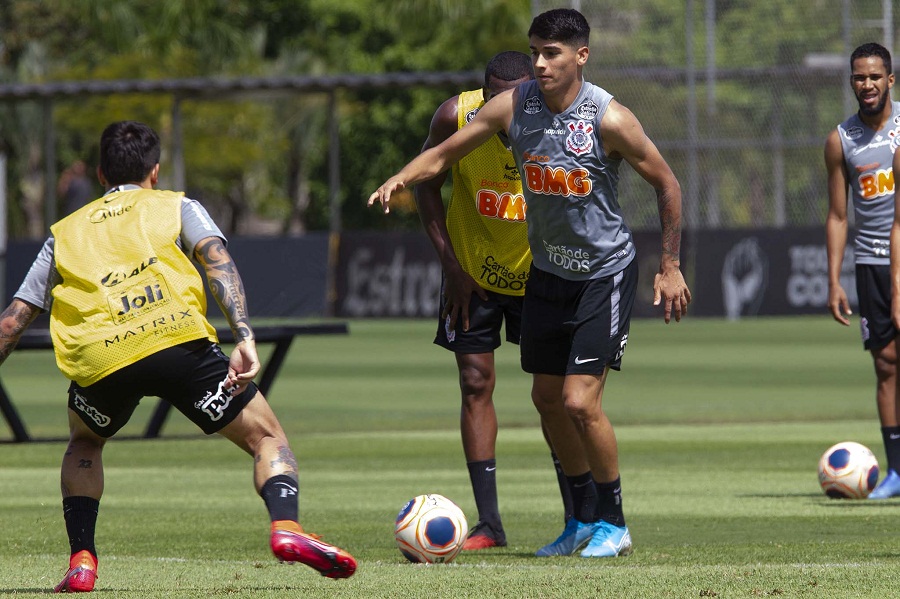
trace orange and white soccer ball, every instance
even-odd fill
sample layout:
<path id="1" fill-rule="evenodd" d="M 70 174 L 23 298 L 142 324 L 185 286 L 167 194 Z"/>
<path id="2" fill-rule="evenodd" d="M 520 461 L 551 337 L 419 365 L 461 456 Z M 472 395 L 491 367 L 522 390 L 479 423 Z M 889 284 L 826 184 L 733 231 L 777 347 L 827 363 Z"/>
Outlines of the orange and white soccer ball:
<path id="1" fill-rule="evenodd" d="M 468 533 L 468 525 L 465 515 L 455 503 L 440 494 L 419 495 L 407 502 L 400 511 L 396 519 L 395 528 L 395 538 L 401 552 L 409 561 L 417 563 L 447 563 L 453 560 L 461 550 Z"/>
<path id="2" fill-rule="evenodd" d="M 833 498 L 858 499 L 866 498 L 875 487 L 879 476 L 879 465 L 876 457 L 870 449 L 863 445 L 855 442 L 841 442 L 827 449 L 820 459 L 818 466 L 818 479 L 826 495 Z"/>

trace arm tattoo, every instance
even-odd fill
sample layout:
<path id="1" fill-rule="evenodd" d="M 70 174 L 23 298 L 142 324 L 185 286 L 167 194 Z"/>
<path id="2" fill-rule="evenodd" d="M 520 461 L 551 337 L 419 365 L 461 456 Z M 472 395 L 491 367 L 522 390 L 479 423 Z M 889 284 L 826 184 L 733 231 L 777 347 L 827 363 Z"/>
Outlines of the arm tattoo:
<path id="1" fill-rule="evenodd" d="M 0 365 L 4 362 L 17 344 L 21 335 L 39 313 L 39 309 L 19 300 L 14 300 L 0 315 Z"/>
<path id="2" fill-rule="evenodd" d="M 221 310 L 229 323 L 237 342 L 253 338 L 253 331 L 250 325 L 246 302 L 246 297 L 242 281 L 233 260 L 219 237 L 214 237 L 198 246 L 195 251 L 197 258 L 206 271 L 210 288 Z"/>
<path id="3" fill-rule="evenodd" d="M 659 213 L 662 237 L 662 251 L 664 256 L 674 261 L 679 261 L 680 252 L 681 230 L 681 204 L 663 190 L 657 189 L 657 195 L 658 211 Z"/>

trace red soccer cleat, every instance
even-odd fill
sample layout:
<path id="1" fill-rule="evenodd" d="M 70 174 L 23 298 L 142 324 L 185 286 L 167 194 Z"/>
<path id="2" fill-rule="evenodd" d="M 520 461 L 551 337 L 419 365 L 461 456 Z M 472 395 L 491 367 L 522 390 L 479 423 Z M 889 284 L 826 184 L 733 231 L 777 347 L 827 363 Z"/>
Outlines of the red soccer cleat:
<path id="1" fill-rule="evenodd" d="M 272 551 L 280 561 L 289 562 L 300 562 L 318 571 L 324 576 L 331 578 L 345 578 L 351 576 L 355 571 L 357 566 L 356 561 L 349 553 L 337 547 L 321 541 L 317 535 L 305 533 L 297 522 L 287 521 L 277 521 L 272 523 L 272 530 L 270 542 Z"/>
<path id="2" fill-rule="evenodd" d="M 505 547 L 507 544 L 504 531 L 495 532 L 492 526 L 486 523 L 480 521 L 469 532 L 468 536 L 462 548 L 463 551 L 481 550 L 496 547 Z"/>
<path id="3" fill-rule="evenodd" d="M 89 592 L 93 590 L 96 578 L 97 564 L 97 560 L 88 550 L 83 550 L 73 554 L 70 558 L 70 567 L 63 580 L 54 589 L 55 593 L 74 592 Z"/>

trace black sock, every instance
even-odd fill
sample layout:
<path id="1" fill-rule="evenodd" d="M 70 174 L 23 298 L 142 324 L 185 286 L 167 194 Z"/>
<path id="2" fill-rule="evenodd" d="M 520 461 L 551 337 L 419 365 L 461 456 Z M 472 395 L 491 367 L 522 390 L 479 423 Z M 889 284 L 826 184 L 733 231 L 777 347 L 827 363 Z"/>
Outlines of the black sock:
<path id="1" fill-rule="evenodd" d="M 496 479 L 496 459 L 491 459 L 467 463 L 479 518 L 479 521 L 489 524 L 497 532 L 503 531 L 499 512 Z"/>
<path id="2" fill-rule="evenodd" d="M 573 506 L 572 495 L 565 474 L 555 453 L 551 451 L 551 456 L 556 473 L 561 496 L 564 508 L 564 522 L 568 522 L 573 515 Z"/>
<path id="3" fill-rule="evenodd" d="M 881 429 L 888 463 L 887 465 L 888 469 L 892 469 L 900 475 L 900 425 L 893 427 L 882 427 Z"/>
<path id="4" fill-rule="evenodd" d="M 625 526 L 625 520 L 622 507 L 621 486 L 619 477 L 613 481 L 606 483 L 596 483 L 598 498 L 599 518 L 618 526 Z"/>
<path id="5" fill-rule="evenodd" d="M 593 522 L 597 521 L 597 513 L 598 501 L 597 492 L 591 472 L 589 471 L 581 475 L 575 476 L 567 476 L 567 484 L 571 493 L 574 517 L 581 522 Z"/>
<path id="6" fill-rule="evenodd" d="M 276 475 L 266 481 L 259 493 L 264 500 L 270 516 L 271 521 L 288 520 L 296 522 L 298 518 L 298 483 L 294 477 L 286 475 Z"/>
<path id="7" fill-rule="evenodd" d="M 100 500 L 85 496 L 70 496 L 63 499 L 63 510 L 70 547 L 70 553 L 73 554 L 86 549 L 95 557 L 97 556 L 95 545 L 95 532 Z"/>

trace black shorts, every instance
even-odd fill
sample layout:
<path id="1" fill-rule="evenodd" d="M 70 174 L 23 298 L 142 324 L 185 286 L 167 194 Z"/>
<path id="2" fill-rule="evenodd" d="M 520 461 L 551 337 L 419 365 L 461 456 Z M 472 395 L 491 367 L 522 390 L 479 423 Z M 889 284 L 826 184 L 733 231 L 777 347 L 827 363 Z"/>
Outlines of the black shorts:
<path id="1" fill-rule="evenodd" d="M 437 333 L 433 343 L 457 353 L 471 354 L 492 352 L 501 345 L 500 329 L 505 320 L 506 341 L 518 345 L 520 336 L 523 297 L 501 294 L 489 290 L 485 290 L 489 300 L 484 301 L 476 294 L 472 294 L 469 306 L 469 330 L 464 332 L 461 314 L 458 316 L 455 330 L 449 330 L 449 316 L 445 319 L 439 318 Z M 445 307 L 445 300 L 442 283 L 440 309 L 442 314 Z"/>
<path id="2" fill-rule="evenodd" d="M 861 336 L 865 350 L 879 349 L 886 346 L 896 338 L 898 333 L 891 320 L 891 292 L 890 265 L 857 264 L 855 270 L 860 319 Z"/>
<path id="3" fill-rule="evenodd" d="M 217 345 L 204 339 L 185 343 L 162 350 L 121 369 L 86 387 L 82 387 L 72 381 L 69 390 L 69 406 L 93 432 L 104 438 L 111 437 L 126 424 L 142 398 L 146 396 L 156 396 L 168 402 L 186 416 L 207 434 L 215 433 L 229 424 L 256 394 L 258 388 L 252 383 L 241 393 L 235 396 L 224 385 L 227 378 L 229 359 Z"/>
<path id="4" fill-rule="evenodd" d="M 527 284 L 522 318 L 521 361 L 523 370 L 535 374 L 547 374 L 563 376 L 569 374 L 602 374 L 607 366 L 618 371 L 627 342 L 632 309 L 635 298 L 638 275 L 637 261 L 633 260 L 624 270 L 609 277 L 584 281 L 570 281 L 532 267 Z"/>

